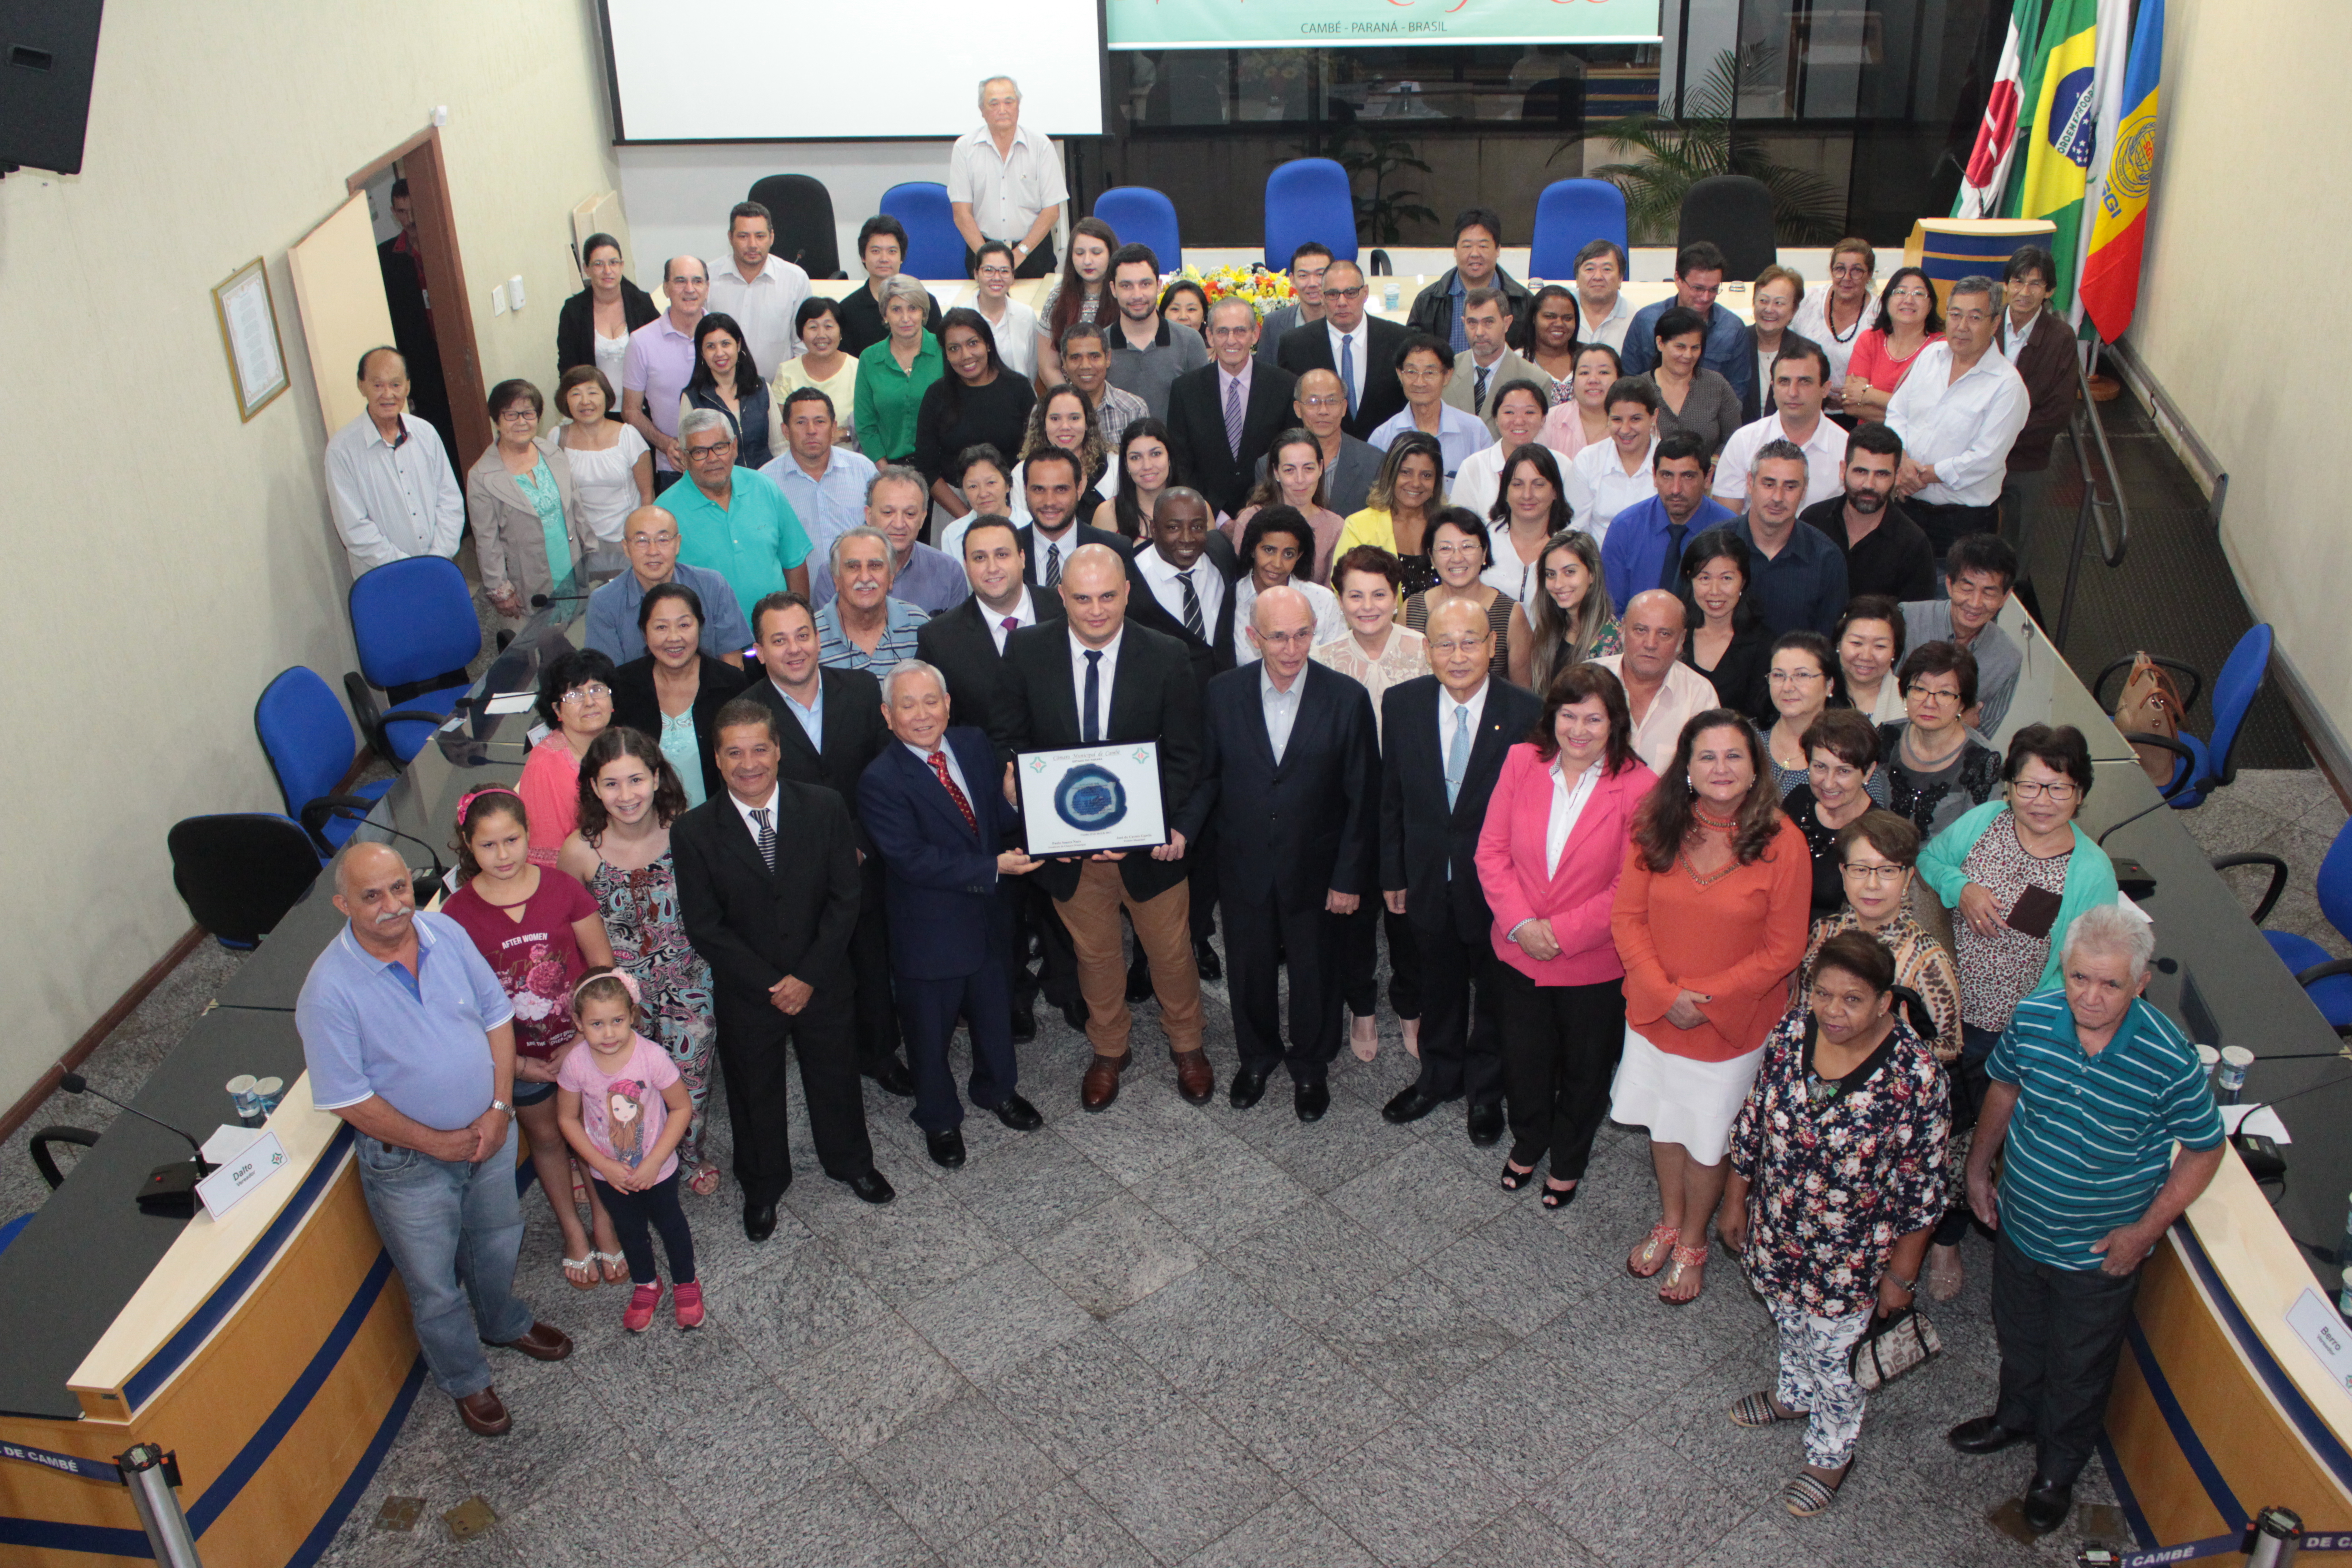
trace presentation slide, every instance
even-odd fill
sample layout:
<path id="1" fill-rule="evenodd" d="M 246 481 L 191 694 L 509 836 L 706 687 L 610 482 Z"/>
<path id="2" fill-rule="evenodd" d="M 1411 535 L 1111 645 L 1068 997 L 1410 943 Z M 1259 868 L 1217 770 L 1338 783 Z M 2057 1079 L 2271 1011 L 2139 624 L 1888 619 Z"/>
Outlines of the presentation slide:
<path id="1" fill-rule="evenodd" d="M 1660 0 L 1105 0 L 1110 49 L 1296 47 L 1338 45 L 1629 44 L 1660 40 Z"/>
<path id="2" fill-rule="evenodd" d="M 980 127 L 979 83 L 990 72 L 1009 72 L 1021 83 L 1024 124 L 1050 136 L 1097 135 L 1104 132 L 1099 0 L 1025 0 L 1013 11 L 950 0 L 899 0 L 874 10 L 856 4 L 780 4 L 775 0 L 706 0 L 688 7 L 669 0 L 601 0 L 615 90 L 616 139 L 626 142 L 950 138 Z"/>

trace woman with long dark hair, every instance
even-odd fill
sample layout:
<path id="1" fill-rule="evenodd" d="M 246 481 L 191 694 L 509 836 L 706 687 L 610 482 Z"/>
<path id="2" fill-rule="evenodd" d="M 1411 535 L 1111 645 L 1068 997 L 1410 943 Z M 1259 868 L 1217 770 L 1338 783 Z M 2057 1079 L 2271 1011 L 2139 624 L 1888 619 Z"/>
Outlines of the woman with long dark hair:
<path id="1" fill-rule="evenodd" d="M 1020 458 L 1009 478 L 1011 515 L 1016 522 L 1025 524 L 1031 520 L 1025 505 L 1025 459 L 1030 454 L 1054 447 L 1071 453 L 1081 468 L 1081 492 L 1076 510 L 1083 519 L 1108 494 L 1109 456 L 1087 395 L 1067 383 L 1050 387 L 1033 406 L 1019 448 Z"/>
<path id="2" fill-rule="evenodd" d="M 709 408 L 724 415 L 737 436 L 736 466 L 754 469 L 763 467 L 783 445 L 781 410 L 754 363 L 740 327 L 726 313 L 703 315 L 694 330 L 695 369 L 680 399 L 679 416 L 694 408 Z"/>
<path id="3" fill-rule="evenodd" d="M 1120 437 L 1115 469 L 1117 487 L 1111 499 L 1096 507 L 1092 526 L 1118 533 L 1127 540 L 1149 542 L 1152 516 L 1160 496 L 1166 489 L 1188 483 L 1177 471 L 1173 443 L 1167 426 L 1157 418 L 1147 417 L 1131 421 Z"/>
<path id="4" fill-rule="evenodd" d="M 1073 222 L 1069 249 L 1061 273 L 1039 307 L 1040 331 L 1036 353 L 1038 387 L 1048 388 L 1066 381 L 1057 353 L 1062 334 L 1067 327 L 1080 321 L 1108 323 L 1116 320 L 1118 312 L 1109 284 L 1109 258 L 1120 246 L 1116 231 L 1100 219 L 1089 216 Z"/>
<path id="5" fill-rule="evenodd" d="M 1580 662 L 1623 651 L 1619 621 L 1612 615 L 1598 542 L 1590 534 L 1571 530 L 1554 534 L 1546 543 L 1538 562 L 1538 586 L 1533 597 L 1518 605 L 1508 632 L 1511 679 L 1531 690 L 1549 691 L 1556 672 Z"/>
<path id="6" fill-rule="evenodd" d="M 1501 468 L 1499 490 L 1486 517 L 1494 531 L 1495 560 L 1485 574 L 1486 582 L 1524 605 L 1540 592 L 1540 563 L 1549 540 L 1571 528 L 1571 510 L 1555 453 L 1532 438 L 1509 452 Z"/>
<path id="7" fill-rule="evenodd" d="M 1759 721 L 1772 712 L 1766 673 L 1771 640 L 1748 595 L 1752 557 L 1747 542 L 1729 527 L 1716 527 L 1701 532 L 1686 544 L 1678 572 L 1678 593 L 1685 607 L 1686 636 L 1679 658 L 1713 683 L 1720 704 Z"/>
<path id="8" fill-rule="evenodd" d="M 931 498 L 952 517 L 962 517 L 970 509 L 951 473 L 960 454 L 974 445 L 988 444 L 1003 451 L 1019 444 L 1036 397 L 1028 382 L 1005 369 L 991 325 L 978 310 L 960 306 L 943 316 L 940 344 L 948 373 L 924 391 L 918 411 L 913 466 L 926 477 Z"/>
<path id="9" fill-rule="evenodd" d="M 1265 506 L 1285 506 L 1296 510 L 1312 528 L 1316 542 L 1312 558 L 1298 574 L 1318 584 L 1328 584 L 1330 564 L 1345 530 L 1345 521 L 1328 505 L 1327 475 L 1319 439 L 1303 428 L 1293 428 L 1278 436 L 1265 457 L 1265 477 L 1254 488 L 1241 511 L 1223 522 L 1223 530 L 1239 544 L 1254 514 Z"/>
<path id="10" fill-rule="evenodd" d="M 1883 422 L 1889 401 L 1922 349 L 1943 337 L 1943 324 L 1931 281 L 1920 267 L 1903 267 L 1892 274 L 1882 293 L 1875 323 L 1861 333 L 1853 345 L 1842 396 L 1845 413 L 1858 419 Z"/>
<path id="11" fill-rule="evenodd" d="M 1402 574 L 1402 595 L 1407 596 L 1427 590 L 1437 579 L 1429 547 L 1431 520 L 1446 503 L 1444 489 L 1443 451 L 1435 437 L 1415 431 L 1398 436 L 1385 454 L 1380 472 L 1368 492 L 1365 508 L 1348 517 L 1336 550 L 1341 556 L 1360 545 L 1385 551 L 1397 560 Z"/>

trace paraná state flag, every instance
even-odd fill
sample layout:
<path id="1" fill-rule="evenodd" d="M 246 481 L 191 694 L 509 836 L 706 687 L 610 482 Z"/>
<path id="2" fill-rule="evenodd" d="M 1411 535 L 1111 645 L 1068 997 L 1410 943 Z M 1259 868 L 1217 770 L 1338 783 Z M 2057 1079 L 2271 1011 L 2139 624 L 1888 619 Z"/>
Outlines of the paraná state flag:
<path id="1" fill-rule="evenodd" d="M 1988 101 L 1951 214 L 1954 218 L 1973 219 L 1996 216 L 2013 163 L 2021 103 L 2021 71 L 2027 42 L 2035 38 L 2034 26 L 2042 0 L 2017 0 L 2008 22 L 2004 42 Z"/>
<path id="2" fill-rule="evenodd" d="M 2063 312 L 2070 303 L 2079 255 L 2086 174 L 2095 145 L 2096 0 L 2053 0 L 2037 54 L 2038 70 L 2029 74 L 2034 97 L 2031 136 L 2026 138 L 2026 161 L 2019 216 L 2050 219 L 2055 226 L 2051 247 L 2058 269 L 2058 289 L 2051 304 Z"/>
<path id="3" fill-rule="evenodd" d="M 2122 116 L 2107 166 L 2104 190 L 2094 212 L 2089 251 L 2084 268 L 2081 292 L 2084 307 L 2102 339 L 2112 343 L 2130 326 L 2136 308 L 2154 162 L 2164 18 L 2163 0 L 2144 0 L 2133 36 L 2121 96 Z"/>

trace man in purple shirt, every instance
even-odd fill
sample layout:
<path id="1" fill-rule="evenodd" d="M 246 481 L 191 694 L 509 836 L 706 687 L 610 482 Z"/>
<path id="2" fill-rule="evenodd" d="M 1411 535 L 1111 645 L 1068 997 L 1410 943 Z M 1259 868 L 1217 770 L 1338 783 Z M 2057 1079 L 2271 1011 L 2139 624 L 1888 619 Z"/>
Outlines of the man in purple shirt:
<path id="1" fill-rule="evenodd" d="M 677 436 L 680 399 L 693 373 L 695 359 L 694 331 L 704 312 L 709 289 L 708 268 L 698 258 L 679 255 L 667 263 L 663 286 L 669 303 L 666 313 L 631 333 L 625 361 L 622 416 L 651 446 L 656 457 L 656 494 L 686 471 Z"/>

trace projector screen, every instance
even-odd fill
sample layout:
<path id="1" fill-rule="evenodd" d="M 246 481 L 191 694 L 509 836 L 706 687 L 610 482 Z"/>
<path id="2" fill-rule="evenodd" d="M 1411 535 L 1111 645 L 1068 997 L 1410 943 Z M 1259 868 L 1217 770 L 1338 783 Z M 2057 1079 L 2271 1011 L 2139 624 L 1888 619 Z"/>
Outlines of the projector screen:
<path id="1" fill-rule="evenodd" d="M 954 138 L 981 126 L 978 85 L 991 72 L 1011 73 L 1022 87 L 1024 124 L 1050 136 L 1103 133 L 1101 0 L 1021 0 L 1016 7 L 976 6 L 959 0 L 901 0 L 872 8 L 838 0 L 706 0 L 686 6 L 670 0 L 602 0 L 617 142 Z"/>
<path id="2" fill-rule="evenodd" d="M 1660 0 L 1106 0 L 1109 48 L 1297 48 L 1339 45 L 1622 44 L 1660 41 Z"/>

